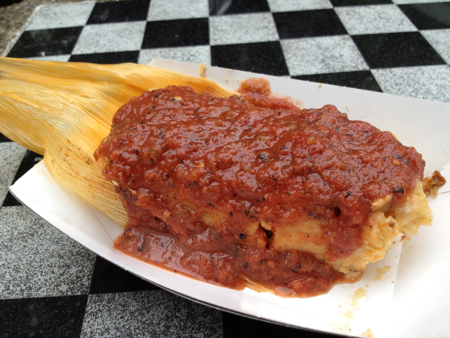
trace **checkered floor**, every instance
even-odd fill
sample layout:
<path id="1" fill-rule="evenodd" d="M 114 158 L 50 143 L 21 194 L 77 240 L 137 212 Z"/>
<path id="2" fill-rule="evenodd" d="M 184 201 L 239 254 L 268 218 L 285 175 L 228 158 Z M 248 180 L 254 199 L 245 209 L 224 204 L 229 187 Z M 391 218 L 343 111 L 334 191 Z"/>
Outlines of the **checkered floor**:
<path id="1" fill-rule="evenodd" d="M 450 103 L 450 1 L 400 0 L 137 0 L 103 3 L 88 2 L 40 7 L 7 56 L 13 57 L 78 62 L 111 63 L 132 62 L 146 64 L 154 57 L 165 58 L 256 72 L 446 102 Z M 254 337 L 258 336 L 311 337 L 326 337 L 324 335 L 272 325 L 220 312 L 176 297 L 119 269 L 90 252 L 58 231 L 22 206 L 8 193 L 7 188 L 40 160 L 41 156 L 25 149 L 0 134 L 0 281 L 0 337 L 34 336 L 57 337 L 61 336 L 106 337 L 138 336 L 159 337 Z"/>

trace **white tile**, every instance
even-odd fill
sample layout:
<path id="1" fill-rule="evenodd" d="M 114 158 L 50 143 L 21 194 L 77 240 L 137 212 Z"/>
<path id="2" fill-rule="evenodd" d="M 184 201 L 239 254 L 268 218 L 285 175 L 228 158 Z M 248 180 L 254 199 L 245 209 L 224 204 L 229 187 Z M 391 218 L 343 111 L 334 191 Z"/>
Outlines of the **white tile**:
<path id="1" fill-rule="evenodd" d="M 278 40 L 279 39 L 275 24 L 271 13 L 254 13 L 252 14 L 244 14 L 220 16 L 214 16 L 209 18 L 210 34 L 210 41 L 211 45 L 237 44 L 242 43 L 262 42 Z"/>
<path id="2" fill-rule="evenodd" d="M 430 66 L 377 69 L 372 70 L 373 74 L 383 91 L 387 93 L 418 98 L 450 103 L 450 66 Z"/>
<path id="3" fill-rule="evenodd" d="M 312 10 L 321 9 L 334 8 L 329 0 L 267 0 L 272 13 L 273 12 L 298 11 L 303 10 Z"/>
<path id="4" fill-rule="evenodd" d="M 8 188 L 12 183 L 18 169 L 25 154 L 26 150 L 25 148 L 13 142 L 2 142 L 0 145 L 0 206 L 2 205 L 6 196 L 8 192 Z"/>
<path id="5" fill-rule="evenodd" d="M 195 46 L 193 47 L 162 48 L 152 49 L 145 49 L 140 51 L 138 63 L 146 65 L 154 58 L 160 58 L 181 61 L 193 63 L 202 63 L 206 65 L 211 65 L 211 52 L 209 46 Z"/>
<path id="6" fill-rule="evenodd" d="M 72 53 L 73 54 L 85 54 L 110 52 L 127 51 L 140 50 L 141 48 L 145 31 L 146 21 L 139 21 L 137 22 L 111 23 L 105 24 L 88 25 L 84 27 L 76 44 Z"/>
<path id="7" fill-rule="evenodd" d="M 431 45 L 440 55 L 446 62 L 450 64 L 450 29 L 443 29 L 441 30 L 427 30 L 421 31 L 421 33 Z"/>
<path id="8" fill-rule="evenodd" d="M 15 206 L 0 208 L 0 258 L 0 299 L 9 299 L 88 294 L 96 256 L 79 244 L 65 235 L 35 214 L 24 206 Z"/>
<path id="9" fill-rule="evenodd" d="M 332 36 L 328 37 L 322 37 L 282 40 L 281 44 L 288 68 L 291 76 L 298 75 L 329 73 L 349 71 L 366 70 L 370 68 L 367 65 L 352 39 L 348 36 Z"/>
<path id="10" fill-rule="evenodd" d="M 411 4 L 428 3 L 445 2 L 450 2 L 449 0 L 391 0 L 396 4 Z"/>
<path id="11" fill-rule="evenodd" d="M 70 58 L 71 55 L 70 54 L 68 55 L 59 55 L 43 56 L 26 58 L 26 59 L 35 60 L 50 61 L 54 61 L 67 62 Z"/>
<path id="12" fill-rule="evenodd" d="M 58 28 L 84 26 L 87 22 L 94 6 L 96 2 L 83 2 L 82 3 L 60 4 L 61 5 L 52 4 L 38 7 L 34 13 L 29 24 L 26 29 L 27 30 L 51 29 Z"/>
<path id="13" fill-rule="evenodd" d="M 147 20 L 150 21 L 157 21 L 166 20 L 185 19 L 208 17 L 209 15 L 209 5 L 208 0 L 151 0 Z"/>
<path id="14" fill-rule="evenodd" d="M 220 311 L 189 301 L 161 290 L 134 292 L 107 294 L 101 294 L 89 295 L 81 333 L 81 337 L 198 337 L 219 338 L 223 337 L 222 315 Z"/>
<path id="15" fill-rule="evenodd" d="M 360 34 L 371 34 L 396 32 L 417 31 L 417 29 L 396 5 L 375 5 L 371 6 L 362 6 L 336 7 L 335 10 L 341 21 L 345 27 L 348 33 L 353 35 Z"/>

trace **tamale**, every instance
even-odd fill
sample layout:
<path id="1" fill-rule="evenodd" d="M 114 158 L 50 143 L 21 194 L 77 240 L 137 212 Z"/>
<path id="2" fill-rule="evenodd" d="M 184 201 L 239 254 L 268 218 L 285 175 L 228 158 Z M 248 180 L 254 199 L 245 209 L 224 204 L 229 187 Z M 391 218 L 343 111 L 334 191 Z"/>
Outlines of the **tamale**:
<path id="1" fill-rule="evenodd" d="M 131 98 L 142 94 L 145 90 L 163 88 L 169 85 L 188 85 L 198 93 L 206 93 L 217 98 L 228 97 L 233 94 L 222 89 L 212 82 L 205 79 L 193 78 L 145 66 L 130 64 L 112 66 L 0 59 L 2 70 L 0 81 L 0 131 L 15 141 L 43 155 L 45 163 L 56 179 L 124 227 L 128 222 L 128 217 L 113 181 L 109 182 L 103 178 L 102 170 L 93 157 L 95 149 L 108 136 L 114 113 Z M 329 257 L 312 249 L 320 247 L 311 243 L 322 237 L 322 224 L 298 222 L 288 227 L 273 227 L 266 218 L 257 219 L 254 214 L 256 230 L 263 235 L 263 231 L 270 234 L 273 249 L 280 257 L 278 266 L 286 264 L 288 255 L 305 252 L 315 255 L 315 259 L 303 258 L 304 262 L 326 261 Z M 335 270 L 347 275 L 349 281 L 358 279 L 369 261 L 381 259 L 400 228 L 390 231 L 397 221 L 385 219 L 383 215 L 389 207 L 390 198 L 378 208 L 381 218 L 371 220 L 376 225 L 375 229 L 384 228 L 387 239 L 380 238 L 381 244 L 375 247 L 371 229 L 366 237 L 370 239 L 369 247 L 355 254 L 357 259 L 338 261 Z M 424 213 L 419 213 L 420 222 L 429 223 L 429 209 Z M 288 272 L 296 274 L 299 270 L 296 258 Z M 339 217 L 341 210 L 332 208 L 323 212 L 331 211 L 331 217 Z M 247 285 L 262 285 L 244 275 Z M 305 232 L 305 224 L 315 229 L 317 233 Z M 236 210 L 226 212 L 231 218 L 237 216 Z M 303 212 L 308 218 L 315 213 L 309 210 Z M 215 220 L 208 222 L 202 219 L 204 223 L 214 227 Z M 225 218 L 217 211 L 219 224 Z M 346 191 L 341 198 L 346 199 L 352 194 Z M 257 158 L 266 161 L 265 155 L 259 154 Z M 158 215 L 160 221 L 164 218 L 152 210 L 152 215 Z M 311 240 L 302 240 L 306 236 L 311 234 Z M 285 238 L 292 245 L 286 248 Z M 422 194 L 419 182 L 416 190 Z M 270 182 L 279 180 L 272 175 Z M 284 217 L 283 212 L 273 219 Z M 236 233 L 239 239 L 243 240 L 241 233 Z M 293 225 L 299 227 L 292 233 Z M 244 239 L 253 237 L 246 233 Z M 243 262 L 244 270 L 247 263 Z"/>

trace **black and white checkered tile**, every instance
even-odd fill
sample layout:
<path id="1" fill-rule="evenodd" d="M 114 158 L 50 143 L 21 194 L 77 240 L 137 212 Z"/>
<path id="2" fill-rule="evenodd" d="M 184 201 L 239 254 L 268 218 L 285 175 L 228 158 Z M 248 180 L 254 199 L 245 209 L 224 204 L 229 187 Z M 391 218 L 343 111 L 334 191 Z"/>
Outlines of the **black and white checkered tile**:
<path id="1" fill-rule="evenodd" d="M 154 57 L 165 58 L 256 72 L 434 100 L 450 103 L 450 1 L 402 0 L 135 0 L 103 3 L 88 2 L 40 7 L 7 56 L 13 57 L 76 62 L 115 63 L 130 62 L 146 64 Z M 257 336 L 320 337 L 324 335 L 263 323 L 214 310 L 179 298 L 133 276 L 96 256 L 58 231 L 22 206 L 6 189 L 40 160 L 41 156 L 25 149 L 0 134 L 0 273 L 0 337 L 34 336 L 57 337 L 61 336 L 106 337 L 252 337 Z"/>

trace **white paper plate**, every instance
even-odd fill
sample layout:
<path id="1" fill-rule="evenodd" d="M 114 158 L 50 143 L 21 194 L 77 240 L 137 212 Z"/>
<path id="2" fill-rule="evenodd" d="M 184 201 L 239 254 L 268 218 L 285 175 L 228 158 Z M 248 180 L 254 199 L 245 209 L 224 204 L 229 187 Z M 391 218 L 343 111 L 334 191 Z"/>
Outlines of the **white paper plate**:
<path id="1" fill-rule="evenodd" d="M 450 329 L 450 270 L 446 261 L 450 258 L 450 215 L 449 210 L 450 202 L 450 184 L 445 185 L 438 198 L 429 200 L 435 218 L 432 227 L 421 228 L 418 235 L 406 243 L 393 245 L 385 260 L 370 265 L 363 279 L 356 284 L 337 286 L 327 295 L 306 299 L 285 299 L 269 294 L 261 294 L 251 290 L 235 291 L 202 282 L 170 272 L 129 257 L 112 248 L 113 240 L 122 232 L 122 228 L 106 216 L 54 181 L 44 164 L 40 163 L 14 184 L 10 190 L 20 201 L 64 233 L 104 258 L 130 272 L 184 297 L 223 310 L 284 325 L 345 335 L 358 336 L 370 328 L 376 337 L 447 337 Z M 302 107 L 317 108 L 327 104 L 334 104 L 352 119 L 364 120 L 383 130 L 390 130 L 406 145 L 415 147 L 427 161 L 426 176 L 450 163 L 450 105 L 442 103 L 389 95 L 373 92 L 211 67 L 207 67 L 205 76 L 227 89 L 236 91 L 240 81 L 250 77 L 264 77 L 270 81 L 273 93 L 291 97 L 295 101 L 301 101 Z M 180 62 L 154 59 L 150 65 L 194 76 L 199 76 L 199 66 Z M 380 280 L 375 280 L 378 275 L 377 268 L 391 266 Z M 449 178 L 450 171 L 447 167 L 442 173 Z"/>

